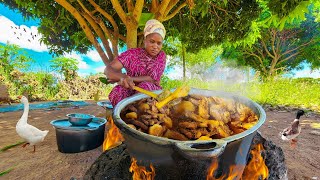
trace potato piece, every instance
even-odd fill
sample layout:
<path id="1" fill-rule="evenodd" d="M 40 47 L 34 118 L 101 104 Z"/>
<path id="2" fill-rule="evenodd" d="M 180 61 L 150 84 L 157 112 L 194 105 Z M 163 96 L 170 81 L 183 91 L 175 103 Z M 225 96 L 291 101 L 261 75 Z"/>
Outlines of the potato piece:
<path id="1" fill-rule="evenodd" d="M 246 129 L 249 129 L 253 127 L 256 123 L 257 122 L 253 122 L 249 123 L 243 123 L 242 127 Z"/>
<path id="2" fill-rule="evenodd" d="M 137 128 L 132 124 L 126 124 L 131 128 L 132 128 L 136 130 Z"/>
<path id="3" fill-rule="evenodd" d="M 163 118 L 165 126 L 168 128 L 172 128 L 173 124 L 172 120 L 171 119 L 171 118 L 166 116 L 166 117 Z"/>
<path id="4" fill-rule="evenodd" d="M 137 113 L 135 112 L 131 112 L 126 114 L 126 118 L 131 119 L 137 119 Z"/>
<path id="5" fill-rule="evenodd" d="M 206 122 L 201 122 L 203 123 L 199 123 L 199 127 L 203 127 L 201 128 L 205 127 L 208 127 L 208 123 Z"/>
<path id="6" fill-rule="evenodd" d="M 205 140 L 211 140 L 213 139 L 207 136 L 201 136 L 201 137 L 196 140 L 196 141 Z"/>
<path id="7" fill-rule="evenodd" d="M 149 104 L 145 103 L 141 103 L 143 104 L 140 104 L 138 110 L 139 108 L 139 111 L 145 112 L 146 111 L 150 109 L 150 108 Z"/>
<path id="8" fill-rule="evenodd" d="M 181 101 L 181 103 L 177 104 L 174 108 L 176 113 L 179 114 L 184 114 L 186 112 L 191 112 L 195 111 L 195 106 L 189 101 Z"/>
<path id="9" fill-rule="evenodd" d="M 161 136 L 163 134 L 163 130 L 164 131 L 162 126 L 158 124 L 155 124 L 149 128 L 149 134 L 152 135 L 157 136 Z"/>

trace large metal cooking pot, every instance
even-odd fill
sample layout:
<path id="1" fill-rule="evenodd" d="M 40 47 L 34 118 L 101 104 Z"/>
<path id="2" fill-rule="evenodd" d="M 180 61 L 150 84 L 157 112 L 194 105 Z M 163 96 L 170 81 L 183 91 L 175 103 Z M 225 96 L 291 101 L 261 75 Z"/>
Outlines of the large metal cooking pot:
<path id="1" fill-rule="evenodd" d="M 139 131 L 129 127 L 120 117 L 121 110 L 128 105 L 147 96 L 142 94 L 137 94 L 123 100 L 116 105 L 113 112 L 113 118 L 115 123 L 120 130 L 125 139 L 125 143 L 130 154 L 132 156 L 140 160 L 146 160 L 156 164 L 159 163 L 165 163 L 172 164 L 177 160 L 177 156 L 180 156 L 189 160 L 204 161 L 210 161 L 214 158 L 219 159 L 219 166 L 228 168 L 232 165 L 245 165 L 247 161 L 247 157 L 253 137 L 260 126 L 265 122 L 266 116 L 265 112 L 260 105 L 247 98 L 229 93 L 224 92 L 199 89 L 191 89 L 189 94 L 196 94 L 206 96 L 211 96 L 225 98 L 230 98 L 236 101 L 244 104 L 251 108 L 257 115 L 259 119 L 255 126 L 243 132 L 226 138 L 209 140 L 207 141 L 181 141 L 159 137 L 153 136 Z M 156 93 L 160 93 L 162 91 L 153 91 Z"/>
<path id="2" fill-rule="evenodd" d="M 57 142 L 58 150 L 63 153 L 76 153 L 90 150 L 98 147 L 102 144 L 104 140 L 104 136 L 106 119 L 94 117 L 90 123 L 86 125 L 82 126 L 73 126 L 69 121 L 69 119 L 54 120 L 50 122 L 54 127 L 56 131 L 56 138 Z"/>

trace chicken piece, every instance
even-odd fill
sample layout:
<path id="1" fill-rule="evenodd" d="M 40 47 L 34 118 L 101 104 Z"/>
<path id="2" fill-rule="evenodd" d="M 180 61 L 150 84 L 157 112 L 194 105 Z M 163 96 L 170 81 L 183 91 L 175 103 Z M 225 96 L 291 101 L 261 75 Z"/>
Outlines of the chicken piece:
<path id="1" fill-rule="evenodd" d="M 210 114 L 214 119 L 219 120 L 223 120 L 222 114 L 219 112 L 223 111 L 223 109 L 222 105 L 218 105 L 214 104 L 215 105 L 211 105 L 210 108 Z"/>
<path id="2" fill-rule="evenodd" d="M 184 141 L 189 140 L 186 136 L 176 131 L 168 129 L 164 134 L 164 138 L 165 137 L 172 139 Z"/>
<path id="3" fill-rule="evenodd" d="M 203 98 L 199 101 L 198 112 L 199 115 L 204 118 L 207 119 L 209 118 L 208 105 L 208 101 L 206 97 Z"/>
<path id="4" fill-rule="evenodd" d="M 213 126 L 217 126 L 221 124 L 223 125 L 224 123 L 222 121 L 212 120 L 205 119 L 198 115 L 191 112 L 188 112 L 184 115 L 186 115 L 186 117 L 190 118 L 195 121 L 202 122 L 200 123 L 205 123 Z"/>
<path id="5" fill-rule="evenodd" d="M 179 131 L 184 135 L 190 140 L 195 139 L 195 134 L 188 130 L 183 128 L 179 128 Z"/>
<path id="6" fill-rule="evenodd" d="M 198 123 L 196 122 L 185 121 L 183 122 L 179 122 L 178 125 L 180 127 L 190 129 L 196 129 L 198 127 Z"/>
<path id="7" fill-rule="evenodd" d="M 189 101 L 196 106 L 199 106 L 199 100 L 195 99 L 196 98 L 189 97 L 188 100 Z"/>
<path id="8" fill-rule="evenodd" d="M 190 97 L 196 99 L 196 100 L 200 100 L 204 97 L 202 95 L 192 94 L 190 94 Z"/>
<path id="9" fill-rule="evenodd" d="M 138 111 L 137 108 L 132 105 L 130 105 L 129 104 L 128 109 L 133 112 L 137 112 Z"/>
<path id="10" fill-rule="evenodd" d="M 130 122 L 131 124 L 135 125 L 135 126 L 140 128 L 145 131 L 149 130 L 148 129 L 148 126 L 144 124 L 144 123 L 137 120 L 134 120 Z"/>

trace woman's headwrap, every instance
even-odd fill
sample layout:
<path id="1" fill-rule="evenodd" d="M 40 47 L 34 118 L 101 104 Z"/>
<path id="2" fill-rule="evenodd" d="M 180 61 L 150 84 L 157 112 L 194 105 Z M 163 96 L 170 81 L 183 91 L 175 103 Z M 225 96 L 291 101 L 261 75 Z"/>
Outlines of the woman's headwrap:
<path id="1" fill-rule="evenodd" d="M 152 19 L 147 21 L 144 29 L 144 37 L 145 37 L 150 34 L 154 33 L 158 33 L 164 40 L 166 32 L 166 31 L 162 23 L 155 19 Z"/>

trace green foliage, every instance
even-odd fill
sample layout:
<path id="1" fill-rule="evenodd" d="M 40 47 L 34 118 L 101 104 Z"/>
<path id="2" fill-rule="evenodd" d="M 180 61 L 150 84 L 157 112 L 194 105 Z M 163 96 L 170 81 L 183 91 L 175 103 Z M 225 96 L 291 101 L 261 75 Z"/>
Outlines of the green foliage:
<path id="1" fill-rule="evenodd" d="M 0 44 L 0 74 L 4 75 L 8 80 L 11 80 L 12 78 L 10 74 L 13 70 L 26 70 L 30 65 L 30 63 L 34 62 L 27 54 L 26 52 L 22 50 L 19 46 L 11 44 L 3 45 Z"/>
<path id="2" fill-rule="evenodd" d="M 76 77 L 76 72 L 78 69 L 78 62 L 76 59 L 72 58 L 68 58 L 60 56 L 61 57 L 57 57 L 49 61 L 53 64 L 49 66 L 59 73 L 64 75 L 65 80 L 68 81 Z"/>
<path id="3" fill-rule="evenodd" d="M 312 68 L 315 69 L 320 67 L 320 63 L 319 59 L 320 53 L 320 24 L 314 22 L 314 18 L 310 15 L 306 15 L 307 19 L 301 23 L 281 31 L 274 29 L 263 29 L 261 32 L 261 38 L 251 46 L 226 47 L 222 56 L 228 61 L 234 61 L 239 66 L 250 66 L 258 72 L 260 72 L 261 76 L 263 79 L 272 77 L 292 70 L 292 69 L 299 68 L 302 62 L 310 63 Z"/>

